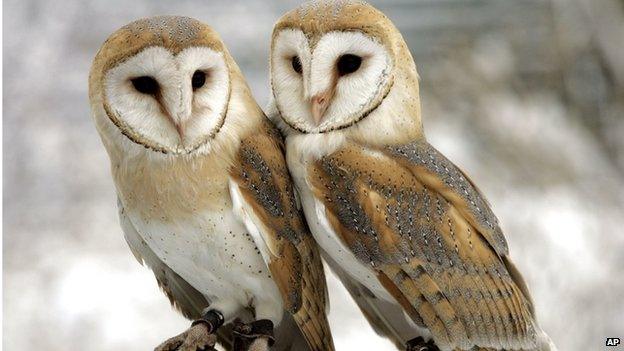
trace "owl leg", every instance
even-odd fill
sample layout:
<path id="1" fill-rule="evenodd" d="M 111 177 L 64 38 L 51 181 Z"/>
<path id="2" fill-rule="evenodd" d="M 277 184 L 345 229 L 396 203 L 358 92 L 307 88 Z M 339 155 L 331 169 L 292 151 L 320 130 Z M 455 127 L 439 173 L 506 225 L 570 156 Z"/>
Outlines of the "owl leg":
<path id="1" fill-rule="evenodd" d="M 224 323 L 224 317 L 219 311 L 211 309 L 202 315 L 200 319 L 193 321 L 191 327 L 184 332 L 174 337 L 167 340 L 163 343 L 155 348 L 155 351 L 195 351 L 199 350 L 212 351 L 216 343 L 217 339 L 215 332 Z"/>
<path id="2" fill-rule="evenodd" d="M 268 351 L 275 341 L 274 336 L 274 326 L 272 321 L 268 319 L 262 319 L 246 324 L 238 319 L 234 321 L 233 332 L 233 351 Z"/>
<path id="3" fill-rule="evenodd" d="M 425 342 L 425 340 L 421 337 L 417 337 L 406 342 L 406 351 L 439 351 L 439 349 L 432 340 Z"/>

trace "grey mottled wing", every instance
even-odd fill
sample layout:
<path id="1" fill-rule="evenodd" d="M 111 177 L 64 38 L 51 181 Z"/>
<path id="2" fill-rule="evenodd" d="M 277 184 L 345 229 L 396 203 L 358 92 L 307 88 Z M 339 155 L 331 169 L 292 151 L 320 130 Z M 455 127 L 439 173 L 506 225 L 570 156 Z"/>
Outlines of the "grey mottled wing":
<path id="1" fill-rule="evenodd" d="M 242 201 L 253 215 L 254 224 L 262 234 L 262 239 L 268 248 L 269 256 L 266 260 L 272 276 L 282 295 L 285 307 L 293 316 L 311 349 L 317 351 L 328 351 L 334 349 L 332 337 L 326 315 L 327 309 L 326 282 L 319 250 L 310 233 L 301 211 L 297 206 L 294 188 L 284 157 L 282 139 L 275 127 L 266 119 L 256 133 L 242 140 L 236 163 L 232 168 L 231 174 L 241 193 Z"/>
<path id="2" fill-rule="evenodd" d="M 470 181 L 449 161 L 423 140 L 399 147 L 373 148 L 356 144 L 348 144 L 310 166 L 308 178 L 316 197 L 325 205 L 328 222 L 343 241 L 360 260 L 377 271 L 380 282 L 417 324 L 430 330 L 438 346 L 443 350 L 470 349 L 475 346 L 499 349 L 517 349 L 532 350 L 536 349 L 538 328 L 535 322 L 529 297 L 520 276 L 507 263 L 508 250 L 504 237 L 490 208 Z"/>

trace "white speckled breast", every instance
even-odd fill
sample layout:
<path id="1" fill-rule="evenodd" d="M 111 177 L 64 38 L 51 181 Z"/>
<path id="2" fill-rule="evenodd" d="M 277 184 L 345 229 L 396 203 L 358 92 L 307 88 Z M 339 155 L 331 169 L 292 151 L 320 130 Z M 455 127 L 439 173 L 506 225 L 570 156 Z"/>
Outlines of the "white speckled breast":
<path id="1" fill-rule="evenodd" d="M 159 218 L 143 218 L 131 209 L 127 209 L 128 216 L 147 244 L 161 260 L 188 282 L 212 301 L 227 299 L 241 309 L 249 306 L 252 301 L 264 295 L 271 296 L 281 296 L 253 239 L 229 206 L 221 210 L 201 212 L 183 221 L 164 221 Z"/>

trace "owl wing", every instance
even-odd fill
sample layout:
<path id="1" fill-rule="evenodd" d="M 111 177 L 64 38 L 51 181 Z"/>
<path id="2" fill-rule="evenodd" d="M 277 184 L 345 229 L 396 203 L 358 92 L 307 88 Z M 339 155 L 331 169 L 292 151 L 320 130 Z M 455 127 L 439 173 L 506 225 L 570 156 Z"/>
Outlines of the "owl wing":
<path id="1" fill-rule="evenodd" d="M 531 350 L 536 348 L 536 329 L 529 294 L 520 276 L 507 258 L 508 250 L 505 239 L 490 208 L 478 191 L 460 170 L 424 140 L 403 146 L 373 149 L 350 144 L 310 165 L 308 180 L 317 198 L 324 204 L 328 222 L 359 260 L 370 266 L 377 272 L 380 282 L 418 325 L 429 328 L 436 343 L 442 350 L 470 349 L 474 346 Z"/>
<path id="2" fill-rule="evenodd" d="M 284 159 L 282 139 L 277 130 L 266 120 L 255 134 L 242 140 L 236 163 L 232 168 L 231 175 L 236 187 L 232 192 L 240 192 L 241 209 L 244 217 L 251 220 L 260 237 L 254 241 L 264 246 L 260 250 L 282 295 L 287 310 L 292 314 L 312 350 L 333 350 L 333 343 L 326 315 L 326 311 L 328 303 L 326 283 L 320 254 L 297 205 L 293 185 Z M 249 231 L 254 235 L 253 228 Z"/>
<path id="3" fill-rule="evenodd" d="M 142 238 L 129 218 L 126 214 L 121 201 L 118 200 L 118 206 L 120 222 L 126 240 L 133 254 L 139 263 L 147 265 L 153 272 L 155 276 L 159 286 L 165 294 L 174 308 L 184 315 L 188 319 L 197 319 L 201 317 L 201 313 L 210 303 L 205 296 L 194 288 L 161 260 L 156 255 Z M 217 333 L 218 342 L 227 349 L 231 349 L 232 343 L 231 336 L 231 325 L 220 328 Z"/>

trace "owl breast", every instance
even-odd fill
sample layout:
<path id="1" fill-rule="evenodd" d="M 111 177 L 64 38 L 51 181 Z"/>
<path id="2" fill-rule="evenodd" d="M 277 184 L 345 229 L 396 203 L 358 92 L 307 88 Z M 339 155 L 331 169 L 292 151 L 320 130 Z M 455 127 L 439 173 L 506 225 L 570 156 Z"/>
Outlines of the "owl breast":
<path id="1" fill-rule="evenodd" d="M 140 235 L 153 252 L 168 266 L 211 301 L 219 301 L 240 311 L 252 306 L 253 301 L 272 300 L 280 296 L 278 289 L 274 282 L 257 246 L 243 224 L 232 210 L 231 200 L 221 199 L 220 206 L 202 210 L 198 208 L 192 215 L 182 216 L 172 216 L 177 210 L 167 208 L 167 204 L 176 203 L 162 201 L 158 211 L 147 211 L 126 207 L 126 213 Z M 281 315 L 281 311 L 273 311 L 277 315 Z"/>

